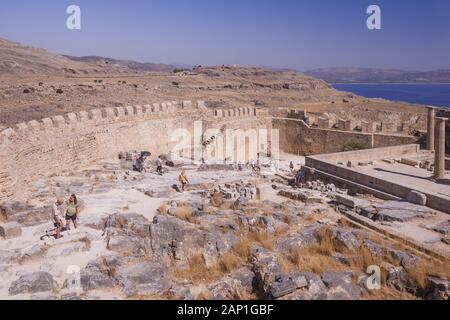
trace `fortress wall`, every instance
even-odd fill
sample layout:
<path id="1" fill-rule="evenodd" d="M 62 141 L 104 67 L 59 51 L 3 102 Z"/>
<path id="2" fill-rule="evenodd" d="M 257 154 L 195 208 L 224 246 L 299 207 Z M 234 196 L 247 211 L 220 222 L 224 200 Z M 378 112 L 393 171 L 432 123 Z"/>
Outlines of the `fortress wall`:
<path id="1" fill-rule="evenodd" d="M 311 155 L 341 152 L 347 143 L 356 141 L 373 148 L 400 145 L 414 143 L 414 138 L 409 136 L 355 132 L 356 131 L 344 131 L 331 129 L 315 128 L 308 126 L 304 121 L 300 120 L 284 118 L 273 118 L 273 129 L 279 129 L 280 135 L 280 149 L 286 152 L 301 155 Z"/>
<path id="2" fill-rule="evenodd" d="M 374 133 L 374 148 L 388 147 L 391 146 L 400 145 L 404 145 L 416 143 L 416 139 L 415 138 L 411 136 L 397 135 L 391 135 L 378 133 Z"/>
<path id="3" fill-rule="evenodd" d="M 213 112 L 207 109 L 202 101 L 195 103 L 185 101 L 181 103 L 171 102 L 123 107 L 97 109 L 47 118 L 41 120 L 18 124 L 0 132 L 0 203 L 4 200 L 19 197 L 21 193 L 26 190 L 28 185 L 40 177 L 67 172 L 90 165 L 97 160 L 114 157 L 121 151 L 138 150 L 147 150 L 155 154 L 169 153 L 179 141 L 172 141 L 174 132 L 178 129 L 184 129 L 192 135 L 194 130 L 194 122 L 206 119 L 215 119 L 211 122 L 204 122 L 207 127 L 217 127 L 223 124 L 235 128 L 242 126 L 249 127 L 258 127 L 260 121 L 256 109 L 245 110 L 246 114 L 236 113 L 231 117 L 216 119 Z M 262 121 L 267 124 L 267 119 Z"/>

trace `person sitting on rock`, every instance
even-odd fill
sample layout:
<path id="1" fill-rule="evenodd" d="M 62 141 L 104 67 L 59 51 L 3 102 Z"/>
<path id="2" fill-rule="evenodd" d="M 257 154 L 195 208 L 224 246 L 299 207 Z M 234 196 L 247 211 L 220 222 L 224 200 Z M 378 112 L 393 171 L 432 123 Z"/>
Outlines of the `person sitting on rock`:
<path id="1" fill-rule="evenodd" d="M 133 164 L 133 171 L 141 172 L 144 171 L 142 155 L 138 155 L 135 160 Z"/>
<path id="2" fill-rule="evenodd" d="M 186 176 L 186 171 L 184 170 L 183 169 L 179 177 L 179 180 L 181 184 L 181 191 L 183 192 L 185 191 L 185 187 L 189 182 L 187 175 Z"/>
<path id="3" fill-rule="evenodd" d="M 78 201 L 76 195 L 72 194 L 69 199 L 67 206 L 66 213 L 66 229 L 70 231 L 70 222 L 72 222 L 74 226 L 75 229 L 77 229 L 77 222 L 79 214 L 79 210 Z"/>
<path id="4" fill-rule="evenodd" d="M 61 236 L 61 232 L 65 226 L 64 219 L 64 201 L 62 198 L 58 198 L 56 202 L 54 204 L 53 202 L 52 211 L 52 220 L 56 229 L 55 234 L 55 238 L 60 240 Z"/>

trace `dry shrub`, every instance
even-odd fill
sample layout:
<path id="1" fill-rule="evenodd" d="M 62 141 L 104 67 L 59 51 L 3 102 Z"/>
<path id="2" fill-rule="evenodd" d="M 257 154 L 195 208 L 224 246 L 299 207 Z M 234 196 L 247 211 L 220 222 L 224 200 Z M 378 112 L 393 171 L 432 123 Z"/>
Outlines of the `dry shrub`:
<path id="1" fill-rule="evenodd" d="M 366 300 L 415 300 L 418 298 L 413 295 L 407 292 L 405 292 L 399 291 L 391 287 L 385 286 L 383 285 L 381 289 L 379 290 L 371 290 L 364 294 L 363 299 Z"/>
<path id="2" fill-rule="evenodd" d="M 243 301 L 257 300 L 257 298 L 256 294 L 247 292 L 247 291 L 242 288 L 237 288 L 234 293 L 234 297 L 233 298 L 234 300 Z"/>
<path id="3" fill-rule="evenodd" d="M 173 277 L 177 278 L 188 279 L 194 283 L 208 283 L 219 280 L 225 275 L 240 267 L 243 263 L 243 259 L 235 252 L 231 252 L 219 258 L 217 264 L 210 266 L 206 265 L 203 255 L 200 253 L 193 253 L 188 260 L 188 268 L 184 269 L 176 269 L 171 273 Z"/>
<path id="4" fill-rule="evenodd" d="M 167 205 L 163 204 L 164 205 L 159 206 L 158 210 L 159 214 L 163 215 L 167 215 L 168 214 L 168 210 Z"/>
<path id="5" fill-rule="evenodd" d="M 222 273 L 218 266 L 211 267 L 207 267 L 203 255 L 200 253 L 194 253 L 189 257 L 188 262 L 188 268 L 182 269 L 176 269 L 172 271 L 171 275 L 176 278 L 187 279 L 195 283 L 206 283 L 214 281 L 222 277 Z"/>
<path id="6" fill-rule="evenodd" d="M 176 217 L 181 220 L 183 220 L 187 222 L 195 224 L 197 222 L 195 217 L 194 217 L 192 212 L 189 208 L 182 206 L 178 208 L 177 207 Z"/>
<path id="7" fill-rule="evenodd" d="M 281 254 L 278 254 L 278 260 L 280 264 L 281 269 L 284 273 L 288 273 L 293 271 L 297 268 L 296 267 L 292 262 L 292 261 L 285 256 Z"/>
<path id="8" fill-rule="evenodd" d="M 333 270 L 348 270 L 348 266 L 343 265 L 337 261 L 332 257 L 328 255 L 318 251 L 319 246 L 311 246 L 304 248 L 300 248 L 293 251 L 290 256 L 290 261 L 298 270 L 303 271 L 308 271 L 316 273 L 321 274 L 325 271 L 332 269 Z"/>
<path id="9" fill-rule="evenodd" d="M 259 243 L 261 246 L 269 250 L 274 250 L 275 246 L 274 241 L 275 240 L 273 236 L 271 236 L 268 232 L 257 229 L 255 229 L 250 232 L 248 236 L 250 241 Z"/>
<path id="10" fill-rule="evenodd" d="M 241 236 L 239 241 L 233 248 L 233 252 L 242 259 L 243 259 L 246 261 L 248 261 L 250 256 L 250 247 L 251 243 L 249 239 L 246 237 Z"/>
<path id="11" fill-rule="evenodd" d="M 7 221 L 7 219 L 6 212 L 0 208 L 0 223 L 6 223 Z"/>
<path id="12" fill-rule="evenodd" d="M 221 193 L 217 192 L 212 196 L 211 200 L 211 204 L 216 207 L 220 208 L 224 203 L 223 196 Z"/>
<path id="13" fill-rule="evenodd" d="M 234 252 L 230 252 L 220 257 L 218 263 L 220 270 L 224 273 L 229 273 L 241 266 L 243 262 L 242 258 Z"/>
<path id="14" fill-rule="evenodd" d="M 274 235 L 276 236 L 274 237 L 277 237 L 287 234 L 290 229 L 288 228 L 290 227 L 284 227 L 280 228 L 277 228 Z"/>
<path id="15" fill-rule="evenodd" d="M 414 264 L 405 268 L 408 274 L 409 279 L 415 284 L 419 287 L 419 288 L 423 293 L 427 288 L 427 276 L 431 276 L 444 279 L 450 279 L 450 269 L 446 263 L 432 259 L 426 261 L 421 259 Z"/>

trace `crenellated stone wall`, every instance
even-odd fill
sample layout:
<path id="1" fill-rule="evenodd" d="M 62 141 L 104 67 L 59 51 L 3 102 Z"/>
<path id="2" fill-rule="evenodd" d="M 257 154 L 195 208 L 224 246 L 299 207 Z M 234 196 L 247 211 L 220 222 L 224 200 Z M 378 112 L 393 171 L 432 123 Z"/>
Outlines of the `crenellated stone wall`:
<path id="1" fill-rule="evenodd" d="M 30 182 L 34 181 L 40 177 L 67 172 L 87 166 L 98 160 L 117 156 L 120 151 L 129 150 L 148 150 L 155 154 L 169 153 L 179 141 L 173 141 L 172 133 L 179 129 L 184 129 L 193 135 L 195 121 L 201 121 L 206 128 L 225 126 L 231 128 L 245 127 L 249 128 L 270 127 L 270 119 L 260 116 L 254 108 L 233 109 L 233 115 L 218 117 L 219 111 L 206 108 L 203 101 L 196 102 L 186 101 L 181 103 L 173 102 L 158 103 L 135 106 L 97 109 L 47 118 L 41 120 L 18 124 L 0 132 L 0 202 L 7 199 L 20 197 L 21 191 L 25 191 Z"/>

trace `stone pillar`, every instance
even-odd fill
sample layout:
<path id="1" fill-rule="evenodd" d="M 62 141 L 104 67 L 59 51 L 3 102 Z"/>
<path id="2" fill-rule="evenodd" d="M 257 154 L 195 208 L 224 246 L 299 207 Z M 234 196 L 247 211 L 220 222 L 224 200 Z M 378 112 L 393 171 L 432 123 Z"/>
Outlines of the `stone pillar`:
<path id="1" fill-rule="evenodd" d="M 447 118 L 440 117 L 436 117 L 435 138 L 436 136 L 435 145 L 435 156 L 434 177 L 436 180 L 443 179 L 445 174 L 445 130 Z"/>
<path id="2" fill-rule="evenodd" d="M 432 151 L 435 147 L 435 115 L 436 113 L 434 108 L 430 107 L 428 109 L 427 132 L 427 149 Z"/>

